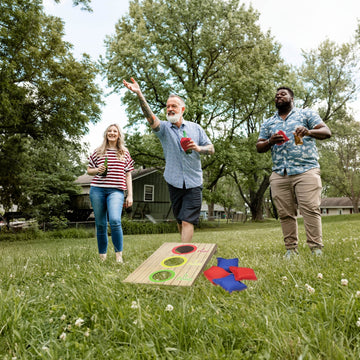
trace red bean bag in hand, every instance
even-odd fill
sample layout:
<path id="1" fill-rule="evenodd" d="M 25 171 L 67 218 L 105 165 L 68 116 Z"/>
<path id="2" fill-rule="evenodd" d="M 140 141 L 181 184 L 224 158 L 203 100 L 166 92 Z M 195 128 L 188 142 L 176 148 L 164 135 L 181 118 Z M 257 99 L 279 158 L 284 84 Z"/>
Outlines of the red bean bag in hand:
<path id="1" fill-rule="evenodd" d="M 279 146 L 281 145 L 288 141 L 289 141 L 289 139 L 285 133 L 281 130 L 280 130 L 276 133 L 282 135 L 284 139 L 285 140 L 280 143 L 275 144 Z"/>
<path id="2" fill-rule="evenodd" d="M 191 140 L 191 138 L 186 137 L 182 137 L 184 138 L 181 138 L 180 143 L 183 150 L 188 154 L 189 154 L 193 151 L 191 149 L 187 150 L 187 146 L 188 147 Z"/>

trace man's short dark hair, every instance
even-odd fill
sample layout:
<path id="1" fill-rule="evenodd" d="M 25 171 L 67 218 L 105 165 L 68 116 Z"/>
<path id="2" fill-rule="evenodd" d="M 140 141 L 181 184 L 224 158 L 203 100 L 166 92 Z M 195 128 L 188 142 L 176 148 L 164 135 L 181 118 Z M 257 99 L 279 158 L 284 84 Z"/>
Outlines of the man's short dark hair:
<path id="1" fill-rule="evenodd" d="M 283 89 L 288 91 L 290 94 L 292 98 L 294 98 L 294 94 L 293 90 L 288 87 L 282 86 L 283 87 L 279 87 L 277 90 L 278 93 L 278 91 Z"/>

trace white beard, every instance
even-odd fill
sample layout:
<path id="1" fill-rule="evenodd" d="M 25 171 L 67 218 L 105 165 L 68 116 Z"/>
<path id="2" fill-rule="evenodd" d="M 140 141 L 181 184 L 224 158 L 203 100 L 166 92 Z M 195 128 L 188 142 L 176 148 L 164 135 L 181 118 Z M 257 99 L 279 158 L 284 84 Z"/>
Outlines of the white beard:
<path id="1" fill-rule="evenodd" d="M 173 115 L 166 115 L 167 120 L 171 122 L 173 124 L 177 123 L 180 119 L 182 114 L 180 113 Z"/>

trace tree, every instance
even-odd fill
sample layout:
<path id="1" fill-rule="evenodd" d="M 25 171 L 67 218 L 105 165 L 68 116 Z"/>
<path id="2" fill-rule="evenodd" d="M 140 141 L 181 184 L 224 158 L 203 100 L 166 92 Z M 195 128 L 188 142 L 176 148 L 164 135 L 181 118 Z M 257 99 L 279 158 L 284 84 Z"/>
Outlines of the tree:
<path id="1" fill-rule="evenodd" d="M 349 198 L 352 202 L 355 214 L 359 212 L 360 188 L 360 124 L 351 117 L 347 116 L 342 122 L 335 122 L 331 124 L 333 135 L 332 140 L 321 147 L 321 156 L 322 176 L 324 181 L 327 196 L 344 196 Z"/>
<path id="2" fill-rule="evenodd" d="M 19 204 L 25 207 L 26 203 L 35 205 L 36 185 L 36 181 L 32 186 L 34 191 L 25 194 L 25 177 L 32 174 L 31 179 L 45 177 L 56 178 L 59 168 L 56 162 L 64 152 L 72 153 L 79 149 L 78 145 L 82 136 L 88 131 L 87 127 L 90 121 L 95 122 L 99 119 L 101 99 L 99 87 L 95 84 L 96 68 L 88 56 L 84 55 L 80 61 L 75 60 L 71 53 L 71 45 L 63 41 L 63 22 L 58 18 L 44 14 L 41 0 L 3 0 L 0 5 L 0 152 L 0 166 L 3 170 L 0 175 L 0 201 L 7 210 L 13 204 Z M 29 161 L 36 161 L 29 153 L 43 150 L 44 154 L 49 154 L 49 146 L 60 156 L 43 156 L 44 163 L 48 163 L 46 171 L 40 174 L 31 172 Z M 63 158 L 65 167 L 74 181 L 77 174 L 77 165 L 71 162 L 71 168 Z M 60 193 L 64 188 L 64 182 L 57 181 L 52 184 Z M 42 194 L 44 202 L 52 203 L 50 191 L 48 195 Z M 38 192 L 43 191 L 39 184 Z M 37 171 L 35 165 L 33 170 Z"/>
<path id="3" fill-rule="evenodd" d="M 359 89 L 359 85 L 357 79 L 359 73 L 358 46 L 354 43 L 346 43 L 338 45 L 328 39 L 320 44 L 318 48 L 307 53 L 303 53 L 304 59 L 304 63 L 299 70 L 299 75 L 303 88 L 300 92 L 298 100 L 303 102 L 303 107 L 316 107 L 321 117 L 325 123 L 336 117 L 338 112 L 346 110 L 351 102 L 355 99 Z"/>
<path id="4" fill-rule="evenodd" d="M 229 174 L 228 167 L 234 162 L 225 150 L 235 137 L 251 135 L 258 130 L 258 126 L 253 126 L 253 122 L 258 122 L 269 109 L 269 99 L 272 99 L 274 84 L 278 83 L 289 70 L 283 63 L 279 54 L 280 47 L 275 43 L 269 34 L 263 34 L 256 23 L 259 16 L 251 7 L 247 9 L 237 0 L 224 1 L 216 0 L 180 0 L 175 2 L 168 0 L 131 1 L 129 15 L 122 18 L 116 26 L 116 34 L 106 40 L 107 52 L 103 65 L 109 84 L 115 91 L 122 92 L 122 79 L 132 76 L 139 82 L 152 109 L 164 119 L 163 110 L 169 93 L 174 92 L 185 98 L 187 107 L 186 118 L 203 126 L 216 147 L 216 154 L 203 160 L 205 196 L 211 201 L 210 193 L 215 189 L 218 180 Z M 136 98 L 131 94 L 126 92 L 123 98 L 129 118 L 129 127 L 134 133 L 128 140 L 129 146 L 134 154 L 141 153 L 143 162 L 145 154 L 151 159 L 146 162 L 163 166 L 163 159 L 159 157 L 159 150 L 146 147 L 149 138 L 144 138 L 143 145 L 141 136 L 136 130 L 143 118 Z M 254 219 L 259 216 L 253 213 Z M 253 148 L 256 153 L 254 141 Z"/>

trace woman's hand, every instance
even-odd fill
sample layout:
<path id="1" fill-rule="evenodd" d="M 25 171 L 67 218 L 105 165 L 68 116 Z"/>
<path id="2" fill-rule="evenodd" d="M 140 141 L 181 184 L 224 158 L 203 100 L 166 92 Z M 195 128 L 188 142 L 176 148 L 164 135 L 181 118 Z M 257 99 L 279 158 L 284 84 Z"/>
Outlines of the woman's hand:
<path id="1" fill-rule="evenodd" d="M 100 165 L 97 169 L 97 171 L 98 169 L 97 174 L 101 174 L 105 172 L 106 171 L 106 167 L 104 165 Z"/>
<path id="2" fill-rule="evenodd" d="M 132 195 L 127 195 L 125 203 L 125 207 L 127 208 L 132 206 L 133 204 L 133 199 Z"/>

